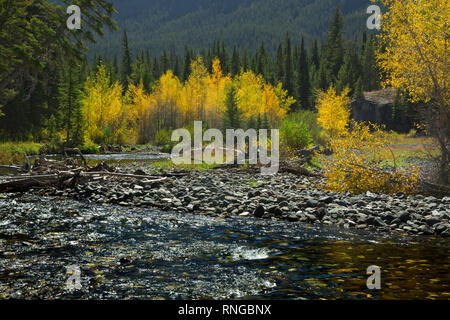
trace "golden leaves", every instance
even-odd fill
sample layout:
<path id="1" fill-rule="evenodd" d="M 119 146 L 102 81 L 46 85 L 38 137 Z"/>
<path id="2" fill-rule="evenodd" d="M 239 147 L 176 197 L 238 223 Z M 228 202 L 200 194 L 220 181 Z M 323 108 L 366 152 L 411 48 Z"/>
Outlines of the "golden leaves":
<path id="1" fill-rule="evenodd" d="M 317 105 L 318 113 L 318 122 L 328 133 L 332 137 L 337 136 L 345 131 L 350 117 L 350 107 L 349 109 L 350 100 L 348 96 L 349 88 L 344 89 L 340 95 L 337 95 L 334 88 L 330 87 L 327 92 L 319 92 Z"/>
<path id="2" fill-rule="evenodd" d="M 348 89 L 345 89 L 341 95 L 337 96 L 334 88 L 330 88 L 326 93 L 320 92 L 318 102 L 318 122 L 330 135 L 329 147 L 333 152 L 332 157 L 323 157 L 325 171 L 324 175 L 327 179 L 327 188 L 333 191 L 342 192 L 362 193 L 367 191 L 389 193 L 403 192 L 408 193 L 413 192 L 418 182 L 419 172 L 418 168 L 411 166 L 405 169 L 395 168 L 388 170 L 383 165 L 387 162 L 395 162 L 395 158 L 389 147 L 388 135 L 379 126 L 370 123 L 366 124 L 354 121 L 349 122 L 349 106 Z"/>

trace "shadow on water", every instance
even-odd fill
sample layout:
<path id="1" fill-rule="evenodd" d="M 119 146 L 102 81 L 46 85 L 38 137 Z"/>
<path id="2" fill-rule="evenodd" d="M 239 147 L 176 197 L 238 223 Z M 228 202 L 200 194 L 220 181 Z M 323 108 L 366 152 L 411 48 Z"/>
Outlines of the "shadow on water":
<path id="1" fill-rule="evenodd" d="M 222 218 L 162 212 L 146 209 L 94 205 L 72 201 L 60 201 L 56 203 L 50 199 L 27 198 L 18 199 L 0 199 L 0 298 L 141 299 L 227 299 L 318 299 L 323 298 L 370 299 L 450 299 L 449 256 L 449 241 L 445 239 L 399 236 L 293 223 L 238 217 L 226 219 Z M 381 266 L 382 289 L 374 291 L 366 288 L 366 268 L 371 265 Z M 69 292 L 65 286 L 68 275 L 65 268 L 70 265 L 80 266 L 82 289 Z"/>

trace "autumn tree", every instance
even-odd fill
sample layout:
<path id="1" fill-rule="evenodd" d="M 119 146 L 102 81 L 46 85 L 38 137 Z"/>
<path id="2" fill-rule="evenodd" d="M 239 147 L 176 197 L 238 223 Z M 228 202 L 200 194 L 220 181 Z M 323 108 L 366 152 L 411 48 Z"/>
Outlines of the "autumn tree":
<path id="1" fill-rule="evenodd" d="M 96 75 L 88 79 L 85 85 L 85 89 L 82 98 L 82 110 L 86 125 L 86 130 L 85 137 L 87 141 L 92 141 L 98 143 L 119 143 L 124 141 L 125 137 L 125 129 L 126 120 L 122 102 L 122 86 L 117 82 L 112 84 L 109 77 L 106 72 L 105 67 L 101 65 Z"/>
<path id="2" fill-rule="evenodd" d="M 337 137 L 344 132 L 347 128 L 350 116 L 350 107 L 349 109 L 350 100 L 348 96 L 349 88 L 345 88 L 340 95 L 336 95 L 336 90 L 332 86 L 325 92 L 319 92 L 317 102 L 318 122 L 328 133 L 331 138 Z"/>
<path id="3" fill-rule="evenodd" d="M 450 109 L 449 105 L 450 95 L 449 85 L 450 71 L 450 64 L 448 60 L 450 34 L 449 30 L 450 14 L 450 2 L 439 0 L 382 0 L 388 11 L 382 18 L 382 31 L 381 38 L 387 49 L 383 52 L 379 52 L 378 57 L 381 68 L 389 75 L 383 85 L 406 89 L 409 93 L 413 102 L 421 101 L 428 102 L 428 119 L 425 119 L 431 132 L 439 143 L 441 152 L 440 169 L 440 179 L 442 183 L 449 183 L 450 129 Z"/>

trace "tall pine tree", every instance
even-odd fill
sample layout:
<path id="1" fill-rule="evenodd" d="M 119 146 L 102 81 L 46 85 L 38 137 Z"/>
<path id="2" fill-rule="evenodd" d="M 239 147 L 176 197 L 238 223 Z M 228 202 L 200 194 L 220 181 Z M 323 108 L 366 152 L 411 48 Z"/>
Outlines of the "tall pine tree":
<path id="1" fill-rule="evenodd" d="M 130 77 L 132 73 L 132 62 L 130 49 L 128 43 L 128 38 L 126 30 L 124 30 L 122 42 L 122 60 L 121 81 L 124 88 L 124 93 L 128 89 Z"/>

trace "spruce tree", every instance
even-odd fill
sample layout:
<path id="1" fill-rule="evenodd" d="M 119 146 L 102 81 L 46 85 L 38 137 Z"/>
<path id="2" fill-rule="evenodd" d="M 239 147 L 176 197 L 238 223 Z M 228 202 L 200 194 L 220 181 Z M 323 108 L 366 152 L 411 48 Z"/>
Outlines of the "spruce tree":
<path id="1" fill-rule="evenodd" d="M 284 70 L 284 62 L 283 49 L 281 44 L 280 44 L 277 51 L 277 57 L 276 74 L 276 78 L 277 82 L 283 82 L 284 80 L 285 75 Z"/>
<path id="2" fill-rule="evenodd" d="M 240 72 L 241 65 L 239 52 L 236 46 L 234 46 L 232 57 L 231 73 L 233 77 L 234 76 L 238 75 Z"/>
<path id="3" fill-rule="evenodd" d="M 371 36 L 370 40 L 367 40 L 363 54 L 361 58 L 361 65 L 362 83 L 364 91 L 371 91 L 380 89 L 380 81 L 379 70 L 377 64 L 375 53 L 375 38 Z"/>
<path id="4" fill-rule="evenodd" d="M 236 129 L 240 128 L 240 112 L 238 108 L 236 94 L 236 89 L 232 84 L 227 91 L 225 101 L 225 112 L 223 120 L 223 125 L 224 129 Z"/>
<path id="5" fill-rule="evenodd" d="M 328 73 L 327 78 L 328 84 L 336 81 L 338 73 L 342 65 L 343 61 L 344 50 L 343 39 L 343 26 L 344 24 L 343 17 L 339 8 L 336 8 L 335 12 L 330 22 L 328 34 L 327 39 L 325 43 L 322 48 L 322 57 L 325 64 L 325 69 Z"/>
<path id="6" fill-rule="evenodd" d="M 308 109 L 310 107 L 310 103 L 311 87 L 309 71 L 308 56 L 304 44 L 304 40 L 302 36 L 301 45 L 297 65 L 298 66 L 297 73 L 297 94 L 298 102 L 299 106 L 304 109 Z"/>
<path id="7" fill-rule="evenodd" d="M 124 88 L 124 93 L 128 89 L 129 83 L 129 77 L 131 76 L 132 72 L 132 63 L 131 54 L 128 43 L 128 38 L 126 30 L 125 29 L 123 33 L 122 46 L 122 60 L 121 81 Z"/>
<path id="8" fill-rule="evenodd" d="M 191 60 L 192 58 L 189 50 L 187 46 L 186 45 L 184 52 L 183 72 L 182 79 L 183 82 L 187 81 L 189 77 L 191 71 L 190 68 Z"/>
<path id="9" fill-rule="evenodd" d="M 262 117 L 261 129 L 270 129 L 270 123 L 269 121 L 267 112 L 265 112 L 263 118 Z"/>
<path id="10" fill-rule="evenodd" d="M 349 87 L 351 90 L 351 94 L 353 94 L 355 90 L 356 84 L 361 72 L 359 57 L 354 43 L 350 42 L 346 51 L 343 64 L 338 74 L 336 85 L 336 90 L 338 94 L 346 87 Z"/>
<path id="11" fill-rule="evenodd" d="M 284 77 L 283 84 L 285 89 L 287 90 L 289 95 L 294 95 L 293 84 L 293 78 L 292 61 L 291 42 L 288 32 L 286 35 L 285 41 L 284 62 Z"/>
<path id="12" fill-rule="evenodd" d="M 59 96 L 59 108 L 63 115 L 64 128 L 66 129 L 66 142 L 67 146 L 76 146 L 80 143 L 82 139 L 81 135 L 82 119 L 80 119 L 81 109 L 80 99 L 81 91 L 81 80 L 80 71 L 81 71 L 79 63 L 75 61 L 69 61 L 66 68 L 63 72 L 58 90 Z"/>
<path id="13" fill-rule="evenodd" d="M 313 67 L 314 65 L 315 70 L 318 70 L 319 68 L 320 59 L 318 47 L 317 41 L 315 38 L 312 43 L 311 54 L 310 62 Z"/>

